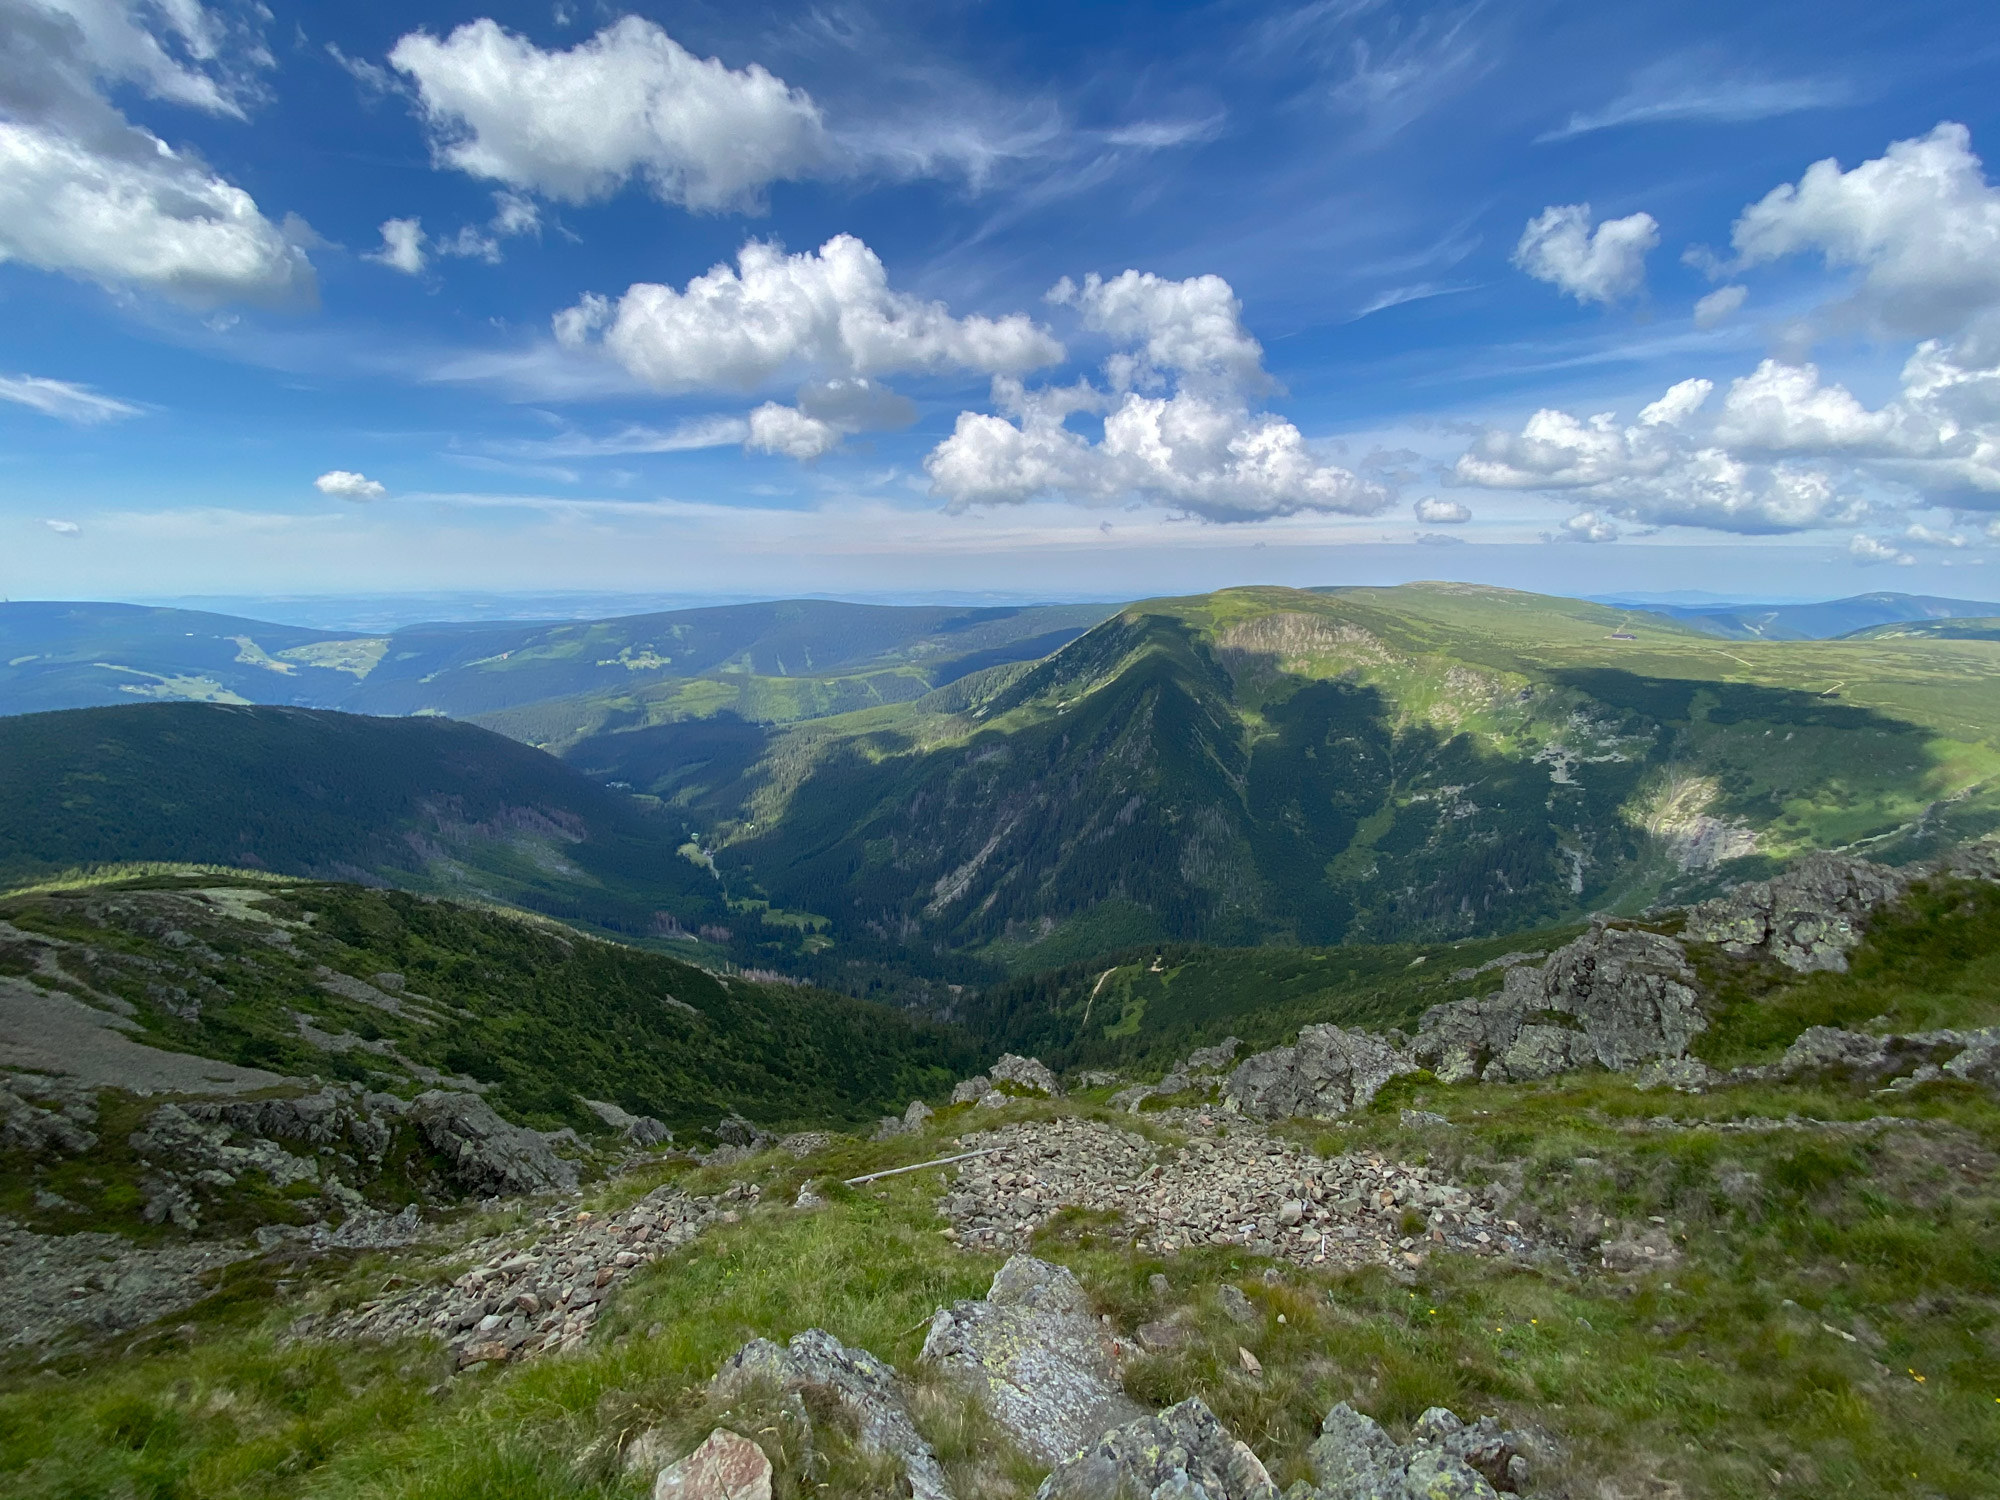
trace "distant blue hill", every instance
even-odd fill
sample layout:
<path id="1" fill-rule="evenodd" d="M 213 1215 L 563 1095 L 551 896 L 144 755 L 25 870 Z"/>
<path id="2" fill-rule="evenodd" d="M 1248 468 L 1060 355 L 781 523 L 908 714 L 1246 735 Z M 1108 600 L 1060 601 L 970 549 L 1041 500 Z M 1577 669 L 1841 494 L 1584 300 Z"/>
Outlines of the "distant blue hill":
<path id="1" fill-rule="evenodd" d="M 2000 617 L 2000 603 L 1881 592 L 1822 602 L 1792 603 L 1666 602 L 1666 596 L 1629 595 L 1600 598 L 1593 602 L 1632 607 L 1673 619 L 1709 635 L 1733 639 L 1796 640 L 1831 639 L 1874 627 L 1920 621 Z"/>

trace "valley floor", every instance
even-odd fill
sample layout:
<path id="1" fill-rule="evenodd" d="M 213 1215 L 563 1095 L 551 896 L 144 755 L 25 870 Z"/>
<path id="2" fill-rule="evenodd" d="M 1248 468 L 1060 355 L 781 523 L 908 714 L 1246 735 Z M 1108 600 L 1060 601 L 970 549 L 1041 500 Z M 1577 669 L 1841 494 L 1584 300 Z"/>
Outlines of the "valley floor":
<path id="1" fill-rule="evenodd" d="M 779 1495 L 896 1496 L 904 1482 L 836 1412 L 710 1392 L 710 1377 L 747 1340 L 820 1328 L 896 1368 L 916 1422 L 959 1500 L 1031 1495 L 1045 1472 L 966 1391 L 919 1357 L 935 1309 L 982 1296 L 1008 1251 L 1023 1248 L 1074 1271 L 1113 1344 L 1125 1393 L 1150 1410 L 1198 1395 L 1285 1487 L 1308 1476 L 1306 1451 L 1330 1405 L 1346 1401 L 1401 1437 L 1428 1407 L 1499 1416 L 1527 1442 L 1527 1494 L 1582 1497 L 1973 1496 L 2000 1493 L 2000 1109 L 1986 1092 L 1951 1080 L 1876 1095 L 1859 1088 L 1746 1083 L 1689 1096 L 1588 1073 L 1540 1083 L 1454 1087 L 1403 1079 L 1347 1121 L 1255 1125 L 1196 1105 L 1130 1113 L 1086 1096 L 945 1108 L 917 1130 L 872 1141 L 834 1134 L 700 1162 L 665 1154 L 578 1194 L 493 1204 L 435 1223 L 419 1243 L 392 1250 L 313 1250 L 296 1240 L 209 1272 L 206 1299 L 141 1331 L 17 1351 L 0 1379 L 0 1490 L 19 1496 L 584 1497 L 648 1494 L 657 1468 L 726 1425 L 764 1445 Z M 847 1187 L 845 1179 L 969 1152 L 990 1153 Z"/>

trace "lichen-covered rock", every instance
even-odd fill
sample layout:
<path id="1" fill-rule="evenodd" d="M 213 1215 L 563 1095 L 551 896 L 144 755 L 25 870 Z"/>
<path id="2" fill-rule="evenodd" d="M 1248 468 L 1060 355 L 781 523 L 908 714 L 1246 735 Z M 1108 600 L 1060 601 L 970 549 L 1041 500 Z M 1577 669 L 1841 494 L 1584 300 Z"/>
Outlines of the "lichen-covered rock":
<path id="1" fill-rule="evenodd" d="M 1085 1451 L 1057 1466 L 1037 1491 L 1037 1500 L 1279 1500 L 1276 1488 L 1258 1457 L 1229 1431 L 1199 1399 L 1191 1399 L 1153 1415 L 1142 1417 L 1106 1432 Z"/>
<path id="2" fill-rule="evenodd" d="M 1736 955 L 1762 950 L 1795 972 L 1846 971 L 1848 952 L 1859 943 L 1868 915 L 1880 906 L 1903 895 L 1912 875 L 1868 861 L 1827 853 L 1811 854 L 1770 880 L 1746 884 L 1724 896 L 1689 909 L 1683 932 L 1689 940 L 1715 943 Z"/>
<path id="3" fill-rule="evenodd" d="M 1371 1418 L 1342 1402 L 1333 1407 L 1323 1420 L 1321 1434 L 1308 1451 L 1307 1459 L 1318 1485 L 1317 1493 L 1329 1500 L 1402 1500 L 1406 1457 L 1399 1445 Z"/>
<path id="4" fill-rule="evenodd" d="M 547 1142 L 535 1132 L 507 1123 L 482 1099 L 472 1094 L 435 1090 L 418 1095 L 408 1106 L 408 1116 L 428 1144 L 447 1160 L 455 1181 L 469 1193 L 504 1195 L 576 1188 L 576 1168 L 556 1155 Z"/>
<path id="5" fill-rule="evenodd" d="M 1054 1073 L 1038 1059 L 1005 1053 L 991 1068 L 990 1075 L 994 1085 L 1008 1084 L 1052 1097 L 1061 1096 L 1062 1089 Z"/>
<path id="6" fill-rule="evenodd" d="M 1086 1294 L 1068 1270 L 1026 1255 L 1014 1255 L 995 1276 L 985 1300 L 959 1303 L 935 1314 L 920 1357 L 966 1381 L 992 1415 L 1029 1452 L 1051 1465 L 1073 1456 L 1105 1430 L 1141 1415 L 1141 1409 L 1122 1394 L 1114 1356 L 1090 1311 Z"/>
<path id="7" fill-rule="evenodd" d="M 747 1387 L 762 1381 L 786 1391 L 813 1390 L 837 1404 L 855 1425 L 859 1444 L 868 1451 L 901 1461 L 914 1500 L 951 1500 L 952 1492 L 933 1450 L 915 1428 L 894 1370 L 869 1352 L 844 1346 L 824 1330 L 810 1329 L 794 1336 L 784 1348 L 766 1339 L 753 1339 L 725 1362 L 711 1384 L 711 1394 L 731 1400 Z"/>
<path id="8" fill-rule="evenodd" d="M 1527 1477 L 1527 1463 L 1519 1452 L 1521 1440 L 1488 1415 L 1469 1425 L 1444 1407 L 1429 1408 L 1414 1425 L 1409 1445 L 1398 1444 L 1371 1418 L 1342 1402 L 1333 1407 L 1322 1422 L 1321 1434 L 1306 1455 L 1316 1480 L 1313 1486 L 1296 1486 L 1286 1500 L 1495 1500 L 1496 1490 L 1518 1490 Z"/>
<path id="9" fill-rule="evenodd" d="M 1251 1056 L 1233 1070 L 1224 1085 L 1226 1108 L 1253 1118 L 1270 1119 L 1298 1116 L 1333 1117 L 1367 1105 L 1391 1078 L 1416 1071 L 1418 1064 L 1382 1038 L 1328 1024 L 1302 1028 L 1295 1044 Z"/>

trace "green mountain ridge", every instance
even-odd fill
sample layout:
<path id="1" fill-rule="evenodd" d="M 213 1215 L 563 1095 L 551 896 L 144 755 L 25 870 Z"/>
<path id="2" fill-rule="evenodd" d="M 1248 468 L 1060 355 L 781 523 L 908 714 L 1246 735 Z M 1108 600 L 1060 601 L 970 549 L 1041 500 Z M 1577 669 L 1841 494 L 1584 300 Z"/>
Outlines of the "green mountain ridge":
<path id="1" fill-rule="evenodd" d="M 549 756 L 474 726 L 436 718 L 382 719 L 316 710 L 201 704 L 153 704 L 0 718 L 0 881 L 18 882 L 73 867 L 141 862 L 187 862 L 385 884 L 512 905 L 632 937 L 697 931 L 733 920 L 711 875 L 674 852 L 687 835 L 681 822 L 596 783 Z"/>
<path id="2" fill-rule="evenodd" d="M 1040 664 L 968 677 L 948 696 L 786 726 L 691 722 L 588 737 L 568 752 L 594 774 L 660 795 L 700 824 L 717 866 L 785 907 L 824 914 L 836 939 L 853 934 L 980 955 L 1020 971 L 1150 940 L 1234 943 L 1434 940 L 1552 923 L 1699 893 L 1810 848 L 1859 846 L 1900 859 L 1994 825 L 2000 757 L 2000 657 L 1980 641 L 1723 643 L 1680 624 L 1606 607 L 1462 585 L 1416 585 L 1386 591 L 1249 589 L 1131 606 Z"/>

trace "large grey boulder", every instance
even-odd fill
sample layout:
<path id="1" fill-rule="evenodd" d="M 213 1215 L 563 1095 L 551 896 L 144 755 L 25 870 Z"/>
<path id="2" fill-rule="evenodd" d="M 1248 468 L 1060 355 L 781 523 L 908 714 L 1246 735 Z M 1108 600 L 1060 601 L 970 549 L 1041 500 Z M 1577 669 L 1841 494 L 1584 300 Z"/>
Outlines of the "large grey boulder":
<path id="1" fill-rule="evenodd" d="M 1037 1500 L 1278 1500 L 1278 1492 L 1266 1469 L 1249 1447 L 1234 1437 L 1200 1399 L 1191 1399 L 1153 1415 L 1143 1416 L 1105 1433 L 1085 1451 L 1058 1465 L 1037 1491 Z"/>
<path id="2" fill-rule="evenodd" d="M 933 1449 L 920 1435 L 912 1419 L 895 1370 L 867 1351 L 846 1347 L 824 1330 L 810 1329 L 796 1335 L 783 1347 L 764 1339 L 753 1339 L 727 1360 L 711 1383 L 711 1394 L 728 1401 L 749 1387 L 763 1382 L 787 1392 L 812 1391 L 834 1402 L 853 1423 L 863 1449 L 901 1462 L 914 1500 L 952 1500 L 952 1491 Z"/>
<path id="3" fill-rule="evenodd" d="M 1678 941 L 1643 930 L 1598 925 L 1536 966 L 1510 966 L 1499 994 L 1434 1007 L 1422 1017 L 1409 1054 L 1445 1082 L 1522 1081 L 1554 1076 L 1593 1064 L 1621 1072 L 1654 1060 L 1685 1057 L 1691 1040 L 1706 1028 L 1695 972 Z"/>
<path id="4" fill-rule="evenodd" d="M 1109 1428 L 1144 1415 L 1142 1409 L 1125 1397 L 1119 1383 L 1115 1358 L 1091 1313 L 1085 1292 L 1068 1269 L 1025 1255 L 1014 1255 L 995 1276 L 985 1300 L 962 1302 L 935 1313 L 920 1357 L 968 1383 L 994 1418 L 1031 1454 L 1051 1465 L 1072 1457 Z"/>
<path id="5" fill-rule="evenodd" d="M 1394 1077 L 1416 1071 L 1418 1063 L 1379 1037 L 1328 1024 L 1302 1028 L 1294 1045 L 1253 1055 L 1233 1069 L 1224 1085 L 1225 1108 L 1257 1119 L 1274 1119 L 1297 1116 L 1334 1117 L 1369 1104 L 1384 1084 Z"/>
<path id="6" fill-rule="evenodd" d="M 546 1140 L 536 1133 L 503 1120 L 482 1098 L 471 1094 L 432 1089 L 414 1098 L 406 1113 L 425 1141 L 448 1162 L 453 1179 L 467 1192 L 493 1196 L 575 1189 L 578 1179 L 575 1166 L 556 1155 Z"/>
<path id="7" fill-rule="evenodd" d="M 1859 943 L 1868 916 L 1878 907 L 1903 895 L 1913 875 L 1868 861 L 1827 853 L 1811 854 L 1770 880 L 1745 884 L 1729 894 L 1689 909 L 1683 933 L 1690 940 L 1715 943 L 1737 956 L 1762 951 L 1796 972 L 1846 971 L 1848 952 Z"/>
<path id="8" fill-rule="evenodd" d="M 1005 1053 L 991 1068 L 990 1077 L 995 1087 L 1004 1083 L 1051 1097 L 1059 1097 L 1063 1091 L 1054 1073 L 1038 1059 Z"/>

